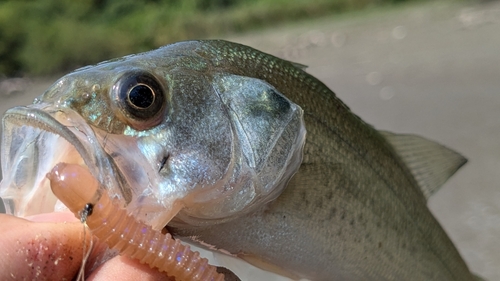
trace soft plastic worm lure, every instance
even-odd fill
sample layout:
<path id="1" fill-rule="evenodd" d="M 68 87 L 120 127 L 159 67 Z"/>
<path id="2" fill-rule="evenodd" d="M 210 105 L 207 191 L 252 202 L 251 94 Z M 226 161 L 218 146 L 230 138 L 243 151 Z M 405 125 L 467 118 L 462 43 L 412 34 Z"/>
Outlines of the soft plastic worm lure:
<path id="1" fill-rule="evenodd" d="M 118 250 L 121 254 L 129 256 L 158 269 L 179 280 L 205 280 L 224 281 L 224 275 L 216 272 L 216 268 L 208 264 L 208 260 L 200 257 L 198 252 L 194 252 L 186 245 L 182 245 L 178 239 L 174 240 L 170 234 L 164 235 L 154 230 L 149 226 L 139 222 L 129 215 L 122 209 L 112 203 L 106 192 L 100 192 L 98 183 L 88 170 L 76 164 L 58 163 L 47 176 L 50 181 L 53 193 L 80 219 L 82 209 L 89 213 L 85 221 L 93 234 L 113 248 Z"/>

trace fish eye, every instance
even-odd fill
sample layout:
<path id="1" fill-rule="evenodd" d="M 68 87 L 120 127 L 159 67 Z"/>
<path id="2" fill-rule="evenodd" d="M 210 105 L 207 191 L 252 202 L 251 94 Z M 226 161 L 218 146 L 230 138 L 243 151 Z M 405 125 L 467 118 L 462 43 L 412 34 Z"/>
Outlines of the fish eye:
<path id="1" fill-rule="evenodd" d="M 162 116 L 165 109 L 165 103 L 166 99 L 164 90 L 161 83 L 150 73 L 142 71 L 134 71 L 126 73 L 120 77 L 113 88 L 113 92 L 115 104 L 119 109 L 126 122 L 135 129 L 142 130 L 149 128 L 161 122 Z"/>
<path id="2" fill-rule="evenodd" d="M 134 106 L 139 109 L 146 109 L 150 107 L 154 102 L 155 98 L 155 92 L 148 86 L 143 84 L 139 84 L 135 86 L 134 86 L 129 90 L 128 95 L 128 101 L 133 108 Z"/>

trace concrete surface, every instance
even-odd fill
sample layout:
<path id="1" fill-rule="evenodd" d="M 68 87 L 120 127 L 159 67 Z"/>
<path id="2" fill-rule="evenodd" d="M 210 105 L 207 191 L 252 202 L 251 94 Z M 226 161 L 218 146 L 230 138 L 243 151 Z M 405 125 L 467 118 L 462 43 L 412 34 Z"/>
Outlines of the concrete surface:
<path id="1" fill-rule="evenodd" d="M 430 138 L 457 150 L 470 160 L 429 202 L 429 206 L 455 243 L 472 270 L 488 280 L 500 280 L 500 208 L 500 143 L 500 6 L 500 2 L 488 2 L 471 6 L 458 5 L 447 2 L 435 2 L 374 11 L 363 12 L 299 23 L 227 38 L 309 66 L 308 71 L 324 82 L 361 117 L 378 128 L 395 132 L 414 133 Z M 33 97 L 42 93 L 52 81 L 34 81 L 26 93 L 1 98 L 0 113 L 14 105 L 30 103 Z"/>

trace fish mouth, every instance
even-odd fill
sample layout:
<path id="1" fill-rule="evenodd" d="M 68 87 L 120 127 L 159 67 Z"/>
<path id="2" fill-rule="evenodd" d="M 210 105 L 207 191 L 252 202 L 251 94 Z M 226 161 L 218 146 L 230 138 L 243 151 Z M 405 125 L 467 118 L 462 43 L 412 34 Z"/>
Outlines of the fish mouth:
<path id="1" fill-rule="evenodd" d="M 56 164 L 62 162 L 78 164 L 86 166 L 96 179 L 102 184 L 106 183 L 106 188 L 117 191 L 121 189 L 118 179 L 122 178 L 119 171 L 103 149 L 93 129 L 73 110 L 45 104 L 38 104 L 25 107 L 16 107 L 7 111 L 3 118 L 3 128 L 1 149 L 2 153 L 1 157 L 3 178 L 0 184 L 0 195 L 6 208 L 6 213 L 18 216 L 26 216 L 48 212 L 63 208 L 62 206 L 57 206 L 57 199 L 50 189 L 50 184 L 46 175 Z"/>

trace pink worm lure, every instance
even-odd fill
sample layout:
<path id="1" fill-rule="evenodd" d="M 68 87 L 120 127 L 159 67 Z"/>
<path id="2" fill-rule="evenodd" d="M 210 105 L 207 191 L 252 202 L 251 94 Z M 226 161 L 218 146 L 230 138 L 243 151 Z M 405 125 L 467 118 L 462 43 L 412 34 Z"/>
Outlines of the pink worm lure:
<path id="1" fill-rule="evenodd" d="M 154 230 L 149 226 L 136 220 L 112 202 L 106 192 L 99 192 L 99 184 L 88 170 L 76 164 L 58 163 L 47 176 L 51 183 L 52 192 L 80 219 L 82 210 L 89 212 L 86 222 L 92 233 L 111 248 L 117 249 L 121 254 L 137 259 L 141 262 L 157 268 L 180 281 L 184 280 L 223 281 L 224 275 L 216 272 L 216 268 L 208 264 L 208 260 L 200 257 L 198 252 L 193 252 L 188 245 L 182 245 L 178 239 L 173 239 L 170 234 L 164 235 Z"/>

